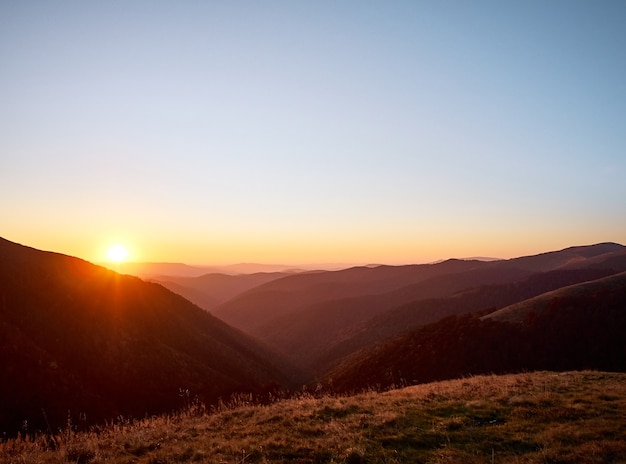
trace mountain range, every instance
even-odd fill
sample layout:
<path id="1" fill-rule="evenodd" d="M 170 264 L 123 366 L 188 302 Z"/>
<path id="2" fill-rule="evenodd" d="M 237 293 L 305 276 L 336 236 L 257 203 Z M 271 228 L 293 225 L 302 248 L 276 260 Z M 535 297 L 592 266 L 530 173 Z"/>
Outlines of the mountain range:
<path id="1" fill-rule="evenodd" d="M 92 423 L 122 415 L 136 417 L 170 411 L 194 399 L 211 403 L 238 391 L 262 395 L 275 390 L 290 390 L 308 383 L 337 391 L 350 391 L 376 386 L 387 387 L 474 374 L 541 369 L 593 368 L 626 371 L 626 344 L 623 340 L 626 310 L 626 247 L 613 243 L 601 243 L 506 260 L 453 259 L 430 264 L 396 266 L 378 265 L 354 267 L 335 271 L 258 272 L 234 275 L 212 272 L 194 276 L 160 275 L 148 281 L 106 269 L 73 257 L 37 250 L 0 238 L 0 430 L 14 433 L 29 424 L 30 429 L 51 430 L 67 421 L 68 412 Z"/>
<path id="2" fill-rule="evenodd" d="M 357 267 L 340 271 L 288 276 L 263 284 L 245 292 L 212 310 L 217 317 L 259 339 L 316 375 L 322 375 L 338 360 L 368 345 L 379 343 L 412 327 L 431 323 L 446 316 L 488 309 L 497 309 L 560 287 L 598 278 L 626 270 L 626 248 L 619 244 L 603 243 L 512 259 L 487 262 L 472 260 L 449 260 L 434 264 L 402 266 Z"/>
<path id="3" fill-rule="evenodd" d="M 365 384 L 387 387 L 491 373 L 499 374 L 522 371 L 583 369 L 587 368 L 609 371 L 626 371 L 626 272 L 562 288 L 509 306 L 483 316 L 473 313 L 445 318 L 435 323 L 414 329 L 381 345 L 371 347 L 345 359 L 326 376 L 326 380 L 337 391 L 359 390 Z"/>

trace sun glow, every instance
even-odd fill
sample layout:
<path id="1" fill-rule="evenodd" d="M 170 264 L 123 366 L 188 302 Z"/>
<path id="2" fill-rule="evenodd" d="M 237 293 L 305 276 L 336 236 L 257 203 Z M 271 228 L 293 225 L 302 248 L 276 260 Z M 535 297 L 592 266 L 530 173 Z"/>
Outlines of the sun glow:
<path id="1" fill-rule="evenodd" d="M 128 256 L 128 251 L 123 245 L 116 244 L 109 248 L 107 252 L 107 255 L 110 261 L 120 263 L 126 260 Z"/>

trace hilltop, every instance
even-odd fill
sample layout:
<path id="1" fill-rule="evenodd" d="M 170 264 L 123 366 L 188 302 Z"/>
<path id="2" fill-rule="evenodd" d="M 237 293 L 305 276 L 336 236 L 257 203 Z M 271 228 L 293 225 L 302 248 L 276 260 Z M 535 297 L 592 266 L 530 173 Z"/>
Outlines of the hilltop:
<path id="1" fill-rule="evenodd" d="M 480 376 L 427 384 L 383 392 L 370 391 L 353 396 L 323 395 L 317 398 L 305 393 L 268 405 L 257 404 L 242 396 L 230 405 L 223 405 L 210 411 L 195 406 L 179 414 L 139 420 L 123 420 L 91 431 L 77 432 L 71 425 L 54 437 L 39 437 L 34 440 L 10 440 L 0 444 L 0 464 L 23 462 L 54 464 L 73 462 L 99 464 L 192 462 L 207 463 L 301 463 L 330 462 L 352 464 L 406 463 L 411 462 L 481 464 L 486 462 L 588 464 L 626 461 L 626 374 L 588 372 L 541 372 L 499 376 Z"/>

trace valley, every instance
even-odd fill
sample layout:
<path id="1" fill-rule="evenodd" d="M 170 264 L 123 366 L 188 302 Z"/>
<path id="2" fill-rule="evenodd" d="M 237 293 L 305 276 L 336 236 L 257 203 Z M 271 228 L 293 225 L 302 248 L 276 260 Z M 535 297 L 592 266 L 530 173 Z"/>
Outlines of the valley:
<path id="1" fill-rule="evenodd" d="M 559 378 L 558 371 L 590 381 L 596 374 L 573 371 L 626 372 L 626 247 L 612 243 L 573 247 L 533 256 L 489 261 L 452 259 L 423 265 L 353 267 L 339 270 L 306 270 L 244 274 L 164 275 L 149 281 L 115 272 L 72 257 L 0 240 L 1 353 L 0 425 L 6 437 L 56 437 L 71 422 L 72 440 L 117 440 L 112 428 L 97 428 L 123 419 L 122 429 L 145 435 L 145 429 L 163 423 L 185 435 L 204 426 L 188 415 L 191 407 L 208 423 L 242 413 L 245 420 L 262 421 L 267 408 L 289 408 L 301 401 L 312 403 L 304 416 L 313 437 L 327 435 L 329 423 L 355 414 L 351 407 L 335 416 L 336 404 L 353 403 L 353 394 L 368 395 L 368 401 L 383 401 L 425 384 L 442 381 L 461 382 L 482 375 L 498 375 L 489 381 L 502 382 L 517 373 L 543 372 L 540 382 Z M 321 455 L 317 458 L 350 461 L 351 449 L 364 459 L 374 445 L 365 437 L 351 431 L 352 446 L 319 443 L 302 452 L 270 435 L 240 446 L 254 451 L 240 462 L 287 462 L 287 456 Z M 433 419 L 449 422 L 450 430 L 477 429 L 465 408 L 453 417 Z M 236 455 L 214 444 L 200 445 L 199 460 L 222 453 L 235 463 Z M 535 442 L 514 452 L 535 453 L 542 447 Z M 33 450 L 35 445 L 8 440 L 5 445 Z M 109 455 L 98 443 L 89 460 Z M 267 423 L 294 422 L 275 412 Z M 159 460 L 155 449 L 147 449 L 139 457 Z M 375 462 L 384 462 L 392 456 L 379 448 Z M 40 448 L 40 454 L 57 460 L 60 454 Z M 250 435 L 259 436 L 261 423 L 254 423 Z M 489 453 L 484 444 L 474 454 Z M 315 426 L 326 410 L 331 415 Z M 449 456 L 466 456 L 458 449 Z M 336 450 L 322 455 L 325 446 Z M 269 453 L 268 442 L 277 449 Z"/>

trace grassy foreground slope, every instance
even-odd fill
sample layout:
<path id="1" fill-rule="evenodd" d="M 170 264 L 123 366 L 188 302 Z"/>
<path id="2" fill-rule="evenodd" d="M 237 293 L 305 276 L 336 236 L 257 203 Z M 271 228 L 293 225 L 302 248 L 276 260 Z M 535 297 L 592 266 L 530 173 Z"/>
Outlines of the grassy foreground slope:
<path id="1" fill-rule="evenodd" d="M 306 395 L 268 405 L 248 404 L 240 398 L 238 404 L 209 413 L 198 407 L 175 416 L 162 416 L 135 422 L 121 422 L 96 431 L 79 433 L 67 428 L 54 439 L 14 440 L 0 442 L 0 463 L 64 463 L 68 462 L 155 463 L 195 462 L 218 463 L 421 463 L 477 463 L 496 462 L 519 463 L 597 463 L 626 462 L 626 374 L 585 371 L 561 373 L 542 372 L 497 376 L 480 376 L 415 386 L 381 393 L 369 392 L 353 396 L 326 396 L 316 398 Z"/>

